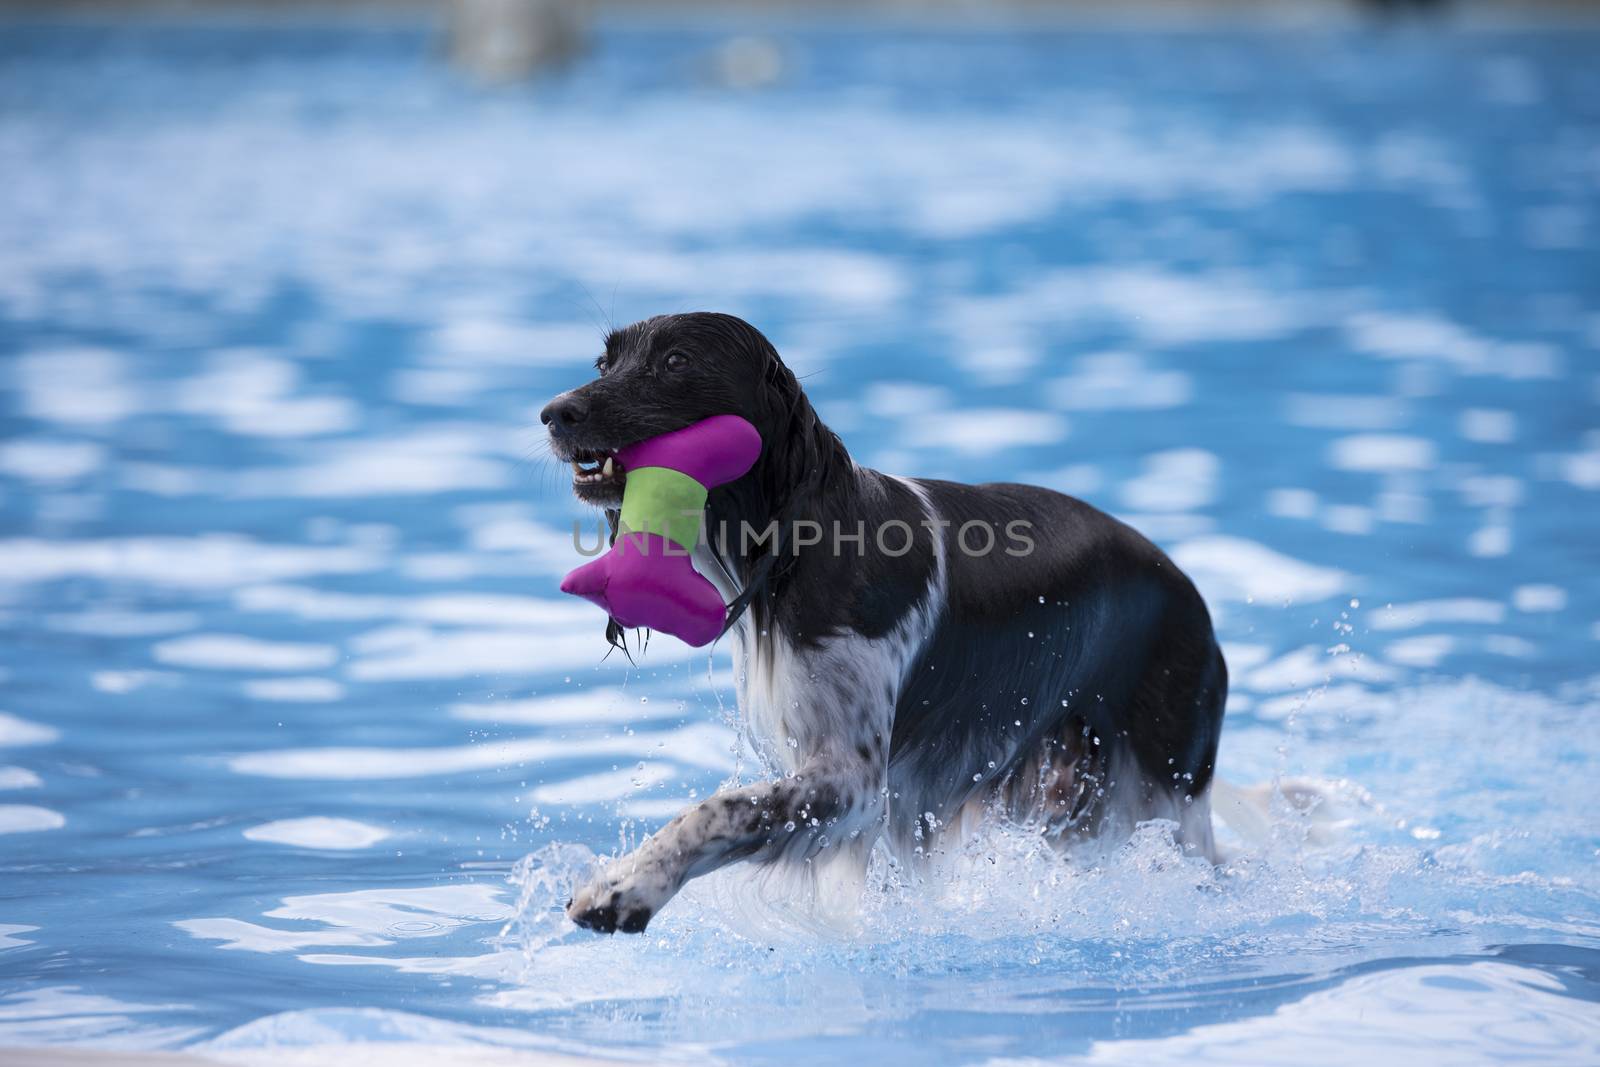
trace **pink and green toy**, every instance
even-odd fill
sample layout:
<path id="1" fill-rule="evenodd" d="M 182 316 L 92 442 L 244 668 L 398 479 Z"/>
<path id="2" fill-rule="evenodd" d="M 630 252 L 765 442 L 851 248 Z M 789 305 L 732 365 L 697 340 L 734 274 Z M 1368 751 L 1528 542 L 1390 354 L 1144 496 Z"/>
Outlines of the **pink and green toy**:
<path id="1" fill-rule="evenodd" d="M 569 573 L 561 583 L 560 590 L 593 601 L 624 627 L 643 627 L 672 634 L 692 646 L 705 646 L 721 634 L 727 607 L 712 583 L 694 569 L 689 557 L 698 540 L 703 512 L 711 489 L 742 477 L 754 464 L 761 451 L 761 436 L 751 423 L 735 415 L 717 415 L 675 431 L 626 446 L 615 454 L 626 476 L 617 535 L 607 553 Z"/>

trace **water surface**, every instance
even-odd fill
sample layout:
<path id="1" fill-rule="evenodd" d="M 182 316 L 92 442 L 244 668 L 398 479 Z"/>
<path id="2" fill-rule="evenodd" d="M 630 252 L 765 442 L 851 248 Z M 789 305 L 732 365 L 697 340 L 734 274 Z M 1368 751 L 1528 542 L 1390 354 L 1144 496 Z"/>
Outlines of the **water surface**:
<path id="1" fill-rule="evenodd" d="M 907 34 L 871 27 L 737 28 L 602 28 L 591 55 L 537 88 L 489 90 L 447 71 L 423 26 L 56 25 L 9 21 L 0 36 L 0 1044 L 186 1048 L 240 1061 L 355 1040 L 509 1048 L 699 1061 L 958 1064 L 1080 1057 L 1138 1064 L 1198 1056 L 1230 1062 L 1600 1059 L 1600 837 L 1593 828 L 1600 758 L 1600 350 L 1600 76 L 1595 36 L 1575 31 L 1084 32 L 1057 28 Z M 937 901 L 900 891 L 882 866 L 854 936 L 822 935 L 758 902 L 763 887 L 738 873 L 695 886 L 639 938 L 597 939 L 560 922 L 559 906 L 588 863 L 755 766 L 737 742 L 729 660 L 657 639 L 637 667 L 606 658 L 596 611 L 557 594 L 578 510 L 536 432 L 543 400 L 584 378 L 606 324 L 689 307 L 735 311 L 766 329 L 860 460 L 904 474 L 1035 481 L 1075 493 L 1141 527 L 1194 576 L 1212 605 L 1234 677 L 1219 771 L 1244 786 L 1288 775 L 1324 780 L 1332 801 L 1315 828 L 1282 813 L 1221 872 L 1180 858 L 1157 825 L 1094 870 L 1068 871 L 1005 834 L 984 837 Z M 755 54 L 772 85 L 737 88 Z"/>

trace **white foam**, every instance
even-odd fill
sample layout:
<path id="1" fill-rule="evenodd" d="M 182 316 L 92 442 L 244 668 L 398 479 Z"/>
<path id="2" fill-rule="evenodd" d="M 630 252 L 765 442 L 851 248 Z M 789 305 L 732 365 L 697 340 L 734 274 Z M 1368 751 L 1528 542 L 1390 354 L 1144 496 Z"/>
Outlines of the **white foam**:
<path id="1" fill-rule="evenodd" d="M 152 684 L 174 685 L 179 680 L 176 675 L 166 672 L 143 670 L 109 670 L 92 672 L 90 680 L 93 687 L 100 692 L 120 695 L 135 691 Z"/>
<path id="2" fill-rule="evenodd" d="M 394 372 L 389 383 L 389 394 L 406 405 L 449 407 L 466 405 L 474 396 L 488 391 L 496 383 L 494 374 L 479 366 L 400 367 Z"/>
<path id="3" fill-rule="evenodd" d="M 1443 623 L 1497 624 L 1505 620 L 1506 606 L 1501 602 L 1479 598 L 1451 598 L 1416 602 L 1389 606 L 1367 616 L 1367 624 L 1372 630 L 1383 631 L 1400 630 Z"/>
<path id="4" fill-rule="evenodd" d="M 1382 358 L 1439 361 L 1465 374 L 1498 376 L 1513 379 L 1556 378 L 1562 373 L 1559 353 L 1548 345 L 1500 342 L 1476 335 L 1458 324 L 1429 313 L 1402 314 L 1372 311 L 1357 313 L 1344 319 L 1348 341 L 1355 350 Z"/>
<path id="5" fill-rule="evenodd" d="M 1067 419 L 1055 413 L 1026 409 L 992 408 L 970 408 L 941 414 L 937 419 L 919 420 L 902 426 L 902 443 L 911 447 L 942 448 L 968 455 L 986 455 L 1008 449 L 1052 445 L 1065 439 L 1069 430 Z"/>
<path id="6" fill-rule="evenodd" d="M 97 426 L 117 422 L 136 410 L 139 405 L 138 393 L 125 381 L 123 374 L 124 357 L 120 353 L 102 348 L 77 347 L 30 351 L 15 361 L 15 377 L 27 415 L 41 420 L 75 426 Z"/>
<path id="7" fill-rule="evenodd" d="M 1326 647 L 1307 645 L 1247 672 L 1238 682 L 1243 688 L 1256 692 L 1280 692 L 1323 685 L 1335 679 L 1378 683 L 1396 681 L 1399 676 L 1396 671 L 1365 656 L 1353 654 L 1332 655 Z"/>
<path id="8" fill-rule="evenodd" d="M 481 554 L 451 553 L 413 553 L 402 557 L 398 565 L 401 576 L 410 581 L 423 582 L 459 582 L 487 572 L 499 573 L 503 569 L 497 561 L 489 567 L 484 566 L 485 557 Z"/>
<path id="9" fill-rule="evenodd" d="M 1025 482 L 1050 488 L 1068 494 L 1080 496 L 1093 493 L 1100 489 L 1104 481 L 1103 473 L 1093 464 L 1080 463 L 1049 470 L 1028 472 L 1021 479 Z"/>
<path id="10" fill-rule="evenodd" d="M 411 1067 L 578 1067 L 609 1062 L 613 1055 L 598 1044 L 591 1048 L 577 1042 L 556 1040 L 518 1029 L 465 1025 L 391 1009 L 320 1007 L 283 1012 L 250 1022 L 196 1048 L 206 1061 L 249 1067 Z M 380 963 L 408 973 L 440 973 L 440 964 L 429 967 L 425 959 L 402 959 L 355 954 L 307 953 L 299 959 L 320 964 L 371 965 Z M 515 969 L 506 958 L 492 956 L 469 967 L 456 960 L 448 973 L 489 982 L 515 981 Z"/>
<path id="11" fill-rule="evenodd" d="M 171 400 L 175 411 L 212 418 L 230 433 L 247 436 L 294 437 L 330 434 L 352 429 L 358 422 L 358 411 L 350 400 L 336 396 L 293 396 L 299 385 L 300 369 L 291 361 L 254 349 L 231 349 L 212 354 L 200 374 L 179 382 Z"/>
<path id="12" fill-rule="evenodd" d="M 1570 483 L 1580 488 L 1589 490 L 1600 489 L 1600 447 L 1586 451 L 1571 454 L 1561 457 L 1562 476 Z"/>
<path id="13" fill-rule="evenodd" d="M 1384 656 L 1391 661 L 1409 666 L 1430 668 L 1436 666 L 1443 658 L 1454 650 L 1457 644 L 1456 639 L 1448 635 L 1436 634 L 1423 634 L 1400 639 L 1392 642 L 1385 647 Z"/>
<path id="14" fill-rule="evenodd" d="M 1242 274 L 1220 273 L 1197 275 L 1172 272 L 1157 268 L 1098 268 L 1068 273 L 1057 279 L 1057 295 L 1067 286 L 1081 286 L 1079 300 L 1083 309 L 1091 314 L 1111 311 L 1155 343 L 1173 345 L 1212 340 L 1249 340 L 1283 336 L 1300 325 L 1307 314 L 1298 295 L 1289 297 Z"/>
<path id="15" fill-rule="evenodd" d="M 1338 470 L 1384 472 L 1431 470 L 1436 464 L 1436 450 L 1433 442 L 1421 437 L 1391 434 L 1367 434 L 1340 438 L 1328 446 L 1329 463 Z"/>
<path id="16" fill-rule="evenodd" d="M 0 1006 L 0 1042 L 7 1050 L 45 1046 L 74 1046 L 62 1056 L 94 1056 L 82 1050 L 87 1046 L 102 1046 L 112 1050 L 104 1053 L 105 1062 L 112 1064 L 131 1060 L 125 1049 L 177 1047 L 199 1039 L 206 1032 L 202 1027 L 177 1024 L 161 1025 L 151 1017 L 156 1013 L 195 1011 L 194 1005 L 183 1003 L 141 1003 L 81 992 L 78 986 L 36 983 L 21 991 L 7 996 Z"/>
<path id="17" fill-rule="evenodd" d="M 427 642 L 433 637 L 433 631 L 427 627 L 402 624 L 380 627 L 358 634 L 348 639 L 346 643 L 350 651 L 361 654 L 389 651 Z"/>
<path id="18" fill-rule="evenodd" d="M 602 637 L 603 621 L 598 612 L 589 612 L 585 620 L 562 629 L 532 630 L 514 629 L 473 629 L 446 631 L 415 630 L 399 635 L 393 647 L 359 656 L 345 668 L 351 678 L 364 681 L 382 681 L 469 677 L 484 674 L 526 675 L 601 665 L 609 650 Z M 659 638 L 652 640 L 641 661 L 650 665 L 705 657 L 708 653 L 674 640 Z"/>
<path id="19" fill-rule="evenodd" d="M 1239 273 L 1180 274 L 1157 266 L 1119 266 L 1056 271 L 1033 277 L 1017 289 L 994 295 L 959 297 L 947 302 L 943 327 L 952 337 L 956 353 L 972 353 L 996 346 L 999 339 L 1020 348 L 1034 332 L 1070 327 L 1091 328 L 1110 320 L 1153 346 L 1171 346 L 1208 341 L 1265 339 L 1283 336 L 1306 323 L 1331 315 L 1332 301 L 1316 294 L 1290 294 Z M 1101 398 L 1130 396 L 1129 386 L 1118 381 L 1129 367 L 1121 356 L 1118 363 L 1090 368 L 1101 378 Z M 1176 400 L 1183 388 L 1174 377 L 1162 381 L 1163 401 Z M 1053 400 L 1070 400 L 1071 386 L 1052 391 Z"/>
<path id="20" fill-rule="evenodd" d="M 1272 648 L 1264 644 L 1225 642 L 1221 646 L 1230 671 L 1242 671 L 1259 665 L 1271 658 Z"/>
<path id="21" fill-rule="evenodd" d="M 19 746 L 49 743 L 59 739 L 59 731 L 53 727 L 24 719 L 8 712 L 0 711 L 0 746 Z"/>
<path id="22" fill-rule="evenodd" d="M 531 725 L 559 725 L 593 723 L 622 723 L 661 718 L 682 718 L 685 713 L 682 702 L 665 699 L 643 700 L 617 687 L 602 687 L 552 695 L 481 703 L 461 703 L 450 706 L 450 714 L 462 720 Z"/>
<path id="23" fill-rule="evenodd" d="M 1160 410 L 1180 407 L 1192 400 L 1193 384 L 1189 375 L 1181 371 L 1157 369 L 1140 354 L 1125 352 L 1101 352 L 1080 357 L 1074 372 L 1049 382 L 1046 387 L 1050 402 L 1056 407 L 1071 411 L 1086 410 Z"/>
<path id="24" fill-rule="evenodd" d="M 298 466 L 253 469 L 231 479 L 231 492 L 240 497 L 340 499 L 404 495 L 427 495 L 457 491 L 503 489 L 511 483 L 511 468 L 493 453 L 501 447 L 492 434 L 437 427 L 394 438 L 366 438 L 325 448 L 318 457 Z"/>
<path id="25" fill-rule="evenodd" d="M 1376 520 L 1372 508 L 1356 505 L 1331 505 L 1324 509 L 1320 517 L 1320 523 L 1324 528 L 1333 532 L 1355 535 L 1369 535 L 1372 531 Z"/>
<path id="26" fill-rule="evenodd" d="M 15 438 L 0 445 L 0 472 L 43 485 L 63 485 L 79 481 L 101 469 L 105 464 L 106 450 L 101 444 L 87 441 L 69 441 L 41 438 Z"/>
<path id="27" fill-rule="evenodd" d="M 1353 579 L 1342 571 L 1297 560 L 1250 540 L 1226 535 L 1210 535 L 1185 541 L 1171 552 L 1174 561 L 1187 572 L 1207 597 L 1228 600 L 1314 601 L 1335 595 L 1348 586 Z"/>
<path id="28" fill-rule="evenodd" d="M 470 548 L 479 552 L 510 552 L 522 554 L 532 564 L 542 565 L 552 573 L 569 563 L 575 552 L 574 527 L 586 547 L 600 543 L 600 531 L 604 531 L 604 518 L 597 512 L 564 528 L 529 519 L 524 505 L 468 505 L 455 511 L 455 518 L 467 529 Z"/>
<path id="29" fill-rule="evenodd" d="M 1205 507 L 1215 499 L 1221 464 L 1216 454 L 1198 448 L 1184 448 L 1157 453 L 1145 458 L 1141 474 L 1124 482 L 1121 489 L 1122 500 L 1128 507 L 1148 511 L 1188 511 Z"/>
<path id="30" fill-rule="evenodd" d="M 1407 416 L 1407 405 L 1399 398 L 1382 395 L 1318 394 L 1291 393 L 1284 398 L 1284 419 L 1291 425 L 1312 428 L 1344 430 L 1385 430 L 1394 428 L 1404 422 Z"/>
<path id="31" fill-rule="evenodd" d="M 1512 475 L 1470 474 L 1449 479 L 1466 502 L 1472 507 L 1509 509 L 1518 506 L 1524 498 L 1525 486 L 1522 480 Z"/>
<path id="32" fill-rule="evenodd" d="M 231 534 L 204 534 L 193 537 L 161 537 L 94 540 L 46 540 L 19 538 L 0 541 L 0 581 L 18 583 L 58 581 L 69 578 L 89 578 L 191 588 L 229 588 L 244 584 L 300 578 L 322 574 L 347 574 L 374 570 L 383 565 L 384 555 L 365 547 L 350 547 L 265 544 Z"/>
<path id="33" fill-rule="evenodd" d="M 1592 1044 L 1594 1029 L 1591 1007 L 1573 998 L 1562 979 L 1547 972 L 1498 960 L 1438 963 L 1409 960 L 1405 967 L 1376 970 L 1352 969 L 1331 985 L 1286 1000 L 1274 1010 L 1239 1020 L 1201 1023 L 1164 1036 L 1095 1039 L 1080 1062 L 1113 1065 L 1200 1063 L 1252 1064 L 1359 1063 L 1513 1063 L 1534 1048 L 1554 1061 L 1581 1061 Z M 1339 1050 L 1337 1056 L 1327 1058 L 1312 1050 Z"/>
<path id="34" fill-rule="evenodd" d="M 644 790 L 681 776 L 681 772 L 672 764 L 645 761 L 635 768 L 586 775 L 568 780 L 543 783 L 532 790 L 528 797 L 537 805 L 593 805 L 622 799 L 637 791 Z"/>
<path id="35" fill-rule="evenodd" d="M 337 652 L 333 646 L 321 644 L 267 641 L 243 635 L 225 634 L 196 634 L 157 643 L 151 651 L 157 662 L 178 666 L 217 670 L 249 670 L 294 671 L 330 666 L 337 660 Z"/>
<path id="36" fill-rule="evenodd" d="M 230 758 L 229 766 L 235 773 L 274 778 L 333 780 L 372 780 L 423 777 L 499 768 L 523 764 L 598 757 L 638 758 L 641 754 L 724 772 L 733 768 L 734 735 L 724 727 L 698 723 L 663 732 L 605 736 L 582 739 L 530 738 L 491 741 L 446 748 L 319 748 L 256 752 Z"/>
<path id="37" fill-rule="evenodd" d="M 172 925 L 196 938 L 223 942 L 217 947 L 227 950 L 243 950 L 257 952 L 294 952 L 304 948 L 328 946 L 375 947 L 390 944 L 390 940 L 377 934 L 362 931 L 322 930 L 305 932 L 272 928 L 234 918 L 216 917 L 176 920 Z"/>
<path id="38" fill-rule="evenodd" d="M 634 286 L 654 293 L 682 293 L 684 278 L 695 278 L 700 291 L 714 291 L 727 301 L 762 293 L 782 294 L 787 299 L 839 304 L 849 308 L 877 308 L 900 299 L 910 285 L 902 266 L 888 256 L 836 248 L 773 246 L 727 250 L 690 251 L 680 246 L 647 247 L 642 241 L 635 255 L 619 257 L 609 250 L 596 262 L 580 255 L 569 263 L 567 268 L 611 285 Z"/>
<path id="39" fill-rule="evenodd" d="M 1471 408 L 1461 412 L 1458 422 L 1461 435 L 1467 440 L 1479 443 L 1504 444 L 1514 442 L 1516 435 L 1516 418 L 1512 412 L 1503 410 Z"/>
<path id="40" fill-rule="evenodd" d="M 1559 612 L 1566 608 L 1568 601 L 1567 591 L 1562 587 L 1550 584 L 1526 584 L 1513 589 L 1512 602 L 1518 612 L 1531 613 Z"/>
<path id="41" fill-rule="evenodd" d="M 139 612 L 105 609 L 46 616 L 45 624 L 56 631 L 116 637 L 127 637 L 156 635 L 191 629 L 199 624 L 200 614 L 193 612 Z"/>
<path id="42" fill-rule="evenodd" d="M 1482 647 L 1487 653 L 1523 660 L 1531 660 L 1539 657 L 1543 651 L 1539 646 L 1524 638 L 1506 634 L 1488 634 L 1482 638 Z"/>
<path id="43" fill-rule="evenodd" d="M 878 419 L 923 418 L 949 407 L 952 397 L 950 391 L 942 386 L 910 381 L 877 381 L 867 385 L 862 397 L 862 406 L 867 414 Z"/>
<path id="44" fill-rule="evenodd" d="M 1467 546 L 1468 554 L 1478 558 L 1500 558 L 1509 554 L 1512 546 L 1512 534 L 1509 524 L 1502 520 L 1488 522 L 1468 536 Z"/>
<path id="45" fill-rule="evenodd" d="M 1373 702 L 1373 691 L 1364 685 L 1351 682 L 1330 682 L 1313 689 L 1297 689 L 1262 699 L 1255 709 L 1256 716 L 1269 721 L 1282 721 L 1292 716 L 1313 715 L 1325 718 L 1336 716 L 1360 714 Z M 1230 692 L 1229 711 L 1233 709 L 1232 696 Z"/>
<path id="46" fill-rule="evenodd" d="M 982 385 L 995 386 L 1015 384 L 1025 379 L 1040 361 L 1043 354 L 1038 346 L 1019 339 L 983 341 L 969 337 L 952 355 L 953 359 L 969 376 Z"/>
<path id="47" fill-rule="evenodd" d="M 1310 519 L 1316 514 L 1318 506 L 1318 498 L 1315 492 L 1302 488 L 1280 488 L 1271 490 L 1267 495 L 1266 506 L 1268 513 L 1281 518 Z"/>
<path id="48" fill-rule="evenodd" d="M 1200 536 L 1211 533 L 1217 526 L 1216 520 L 1207 515 L 1179 512 L 1147 512 L 1141 513 L 1115 512 L 1114 517 L 1133 528 L 1155 543 L 1164 544 Z"/>
<path id="49" fill-rule="evenodd" d="M 136 462 L 125 462 L 118 465 L 117 472 L 121 486 L 130 491 L 165 497 L 181 497 L 197 495 L 212 491 L 222 492 L 224 479 L 216 472 L 167 464 Z"/>
<path id="50" fill-rule="evenodd" d="M 1423 524 L 1427 522 L 1431 511 L 1429 499 L 1426 495 L 1416 492 L 1386 490 L 1379 493 L 1375 501 L 1374 511 L 1378 520 L 1394 523 Z"/>
<path id="51" fill-rule="evenodd" d="M 695 805 L 696 799 L 684 796 L 670 797 L 625 797 L 618 801 L 616 809 L 618 815 L 627 818 L 657 820 L 669 820 Z"/>
<path id="52" fill-rule="evenodd" d="M 46 831 L 60 828 L 66 824 L 65 815 L 50 809 L 29 805 L 14 805 L 0 804 L 0 835 L 7 834 Z"/>
<path id="53" fill-rule="evenodd" d="M 332 679 L 317 677 L 290 677 L 246 680 L 242 685 L 245 695 L 254 700 L 301 703 L 322 703 L 342 700 L 345 694 L 345 686 Z"/>
<path id="54" fill-rule="evenodd" d="M 326 850 L 352 850 L 368 848 L 392 836 L 388 830 L 346 818 L 314 816 L 274 821 L 249 828 L 242 832 L 244 837 L 250 840 Z"/>
<path id="55" fill-rule="evenodd" d="M 23 946 L 34 943 L 30 940 L 16 937 L 13 935 L 35 931 L 40 928 L 36 926 L 0 923 L 0 950 L 4 950 Z"/>
<path id="56" fill-rule="evenodd" d="M 197 918 L 174 921 L 173 926 L 195 937 L 222 941 L 218 948 L 259 952 L 291 952 L 310 947 L 378 947 L 409 939 L 438 937 L 452 933 L 470 923 L 502 922 L 511 912 L 498 898 L 503 891 L 496 885 L 478 882 L 413 888 L 387 888 L 284 897 L 282 905 L 265 913 L 264 918 L 285 920 L 296 925 L 288 930 L 231 918 Z"/>
<path id="57" fill-rule="evenodd" d="M 11 765 L 9 766 L 0 766 L 0 790 L 10 790 L 36 788 L 42 785 L 42 780 L 35 772 L 23 767 Z"/>
<path id="58" fill-rule="evenodd" d="M 603 345 L 603 332 L 588 324 L 565 322 L 524 322 L 508 317 L 481 315 L 464 315 L 453 318 L 434 328 L 423 357 L 431 363 L 454 368 L 462 364 L 499 365 L 510 367 L 553 367 L 592 372 L 591 364 Z"/>

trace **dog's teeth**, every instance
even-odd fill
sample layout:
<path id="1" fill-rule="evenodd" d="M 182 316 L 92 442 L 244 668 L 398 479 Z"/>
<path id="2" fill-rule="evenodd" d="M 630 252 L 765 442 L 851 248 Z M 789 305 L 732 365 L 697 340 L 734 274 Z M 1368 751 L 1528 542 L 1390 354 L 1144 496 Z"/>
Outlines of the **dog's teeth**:
<path id="1" fill-rule="evenodd" d="M 604 462 L 602 470 L 603 477 L 610 478 L 613 474 L 613 458 L 608 456 Z"/>

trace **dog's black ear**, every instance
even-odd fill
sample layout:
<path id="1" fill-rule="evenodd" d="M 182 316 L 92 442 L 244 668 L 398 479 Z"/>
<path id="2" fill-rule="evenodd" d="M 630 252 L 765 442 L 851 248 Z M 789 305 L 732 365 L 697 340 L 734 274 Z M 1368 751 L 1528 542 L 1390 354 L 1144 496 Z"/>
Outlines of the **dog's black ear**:
<path id="1" fill-rule="evenodd" d="M 777 536 L 764 546 L 762 556 L 754 562 L 746 585 L 730 607 L 722 633 L 726 633 L 746 610 L 753 607 L 762 615 L 796 562 L 796 555 L 788 550 L 787 533 L 798 519 L 818 519 L 822 494 L 850 464 L 843 442 L 820 420 L 797 380 L 770 343 L 757 332 L 756 339 L 763 362 L 761 398 L 763 449 L 755 471 L 758 513 L 777 522 Z"/>

